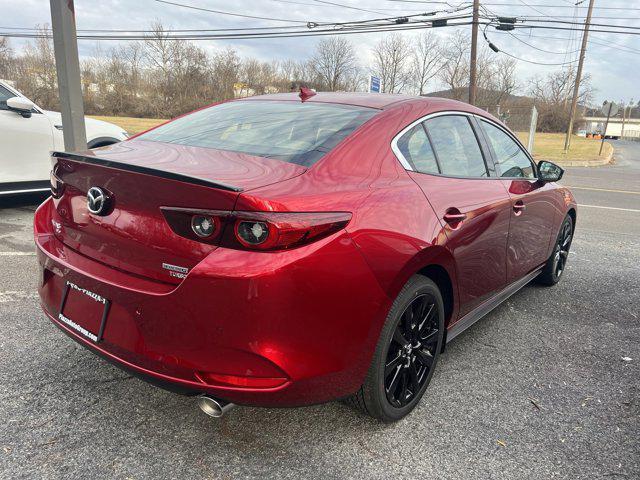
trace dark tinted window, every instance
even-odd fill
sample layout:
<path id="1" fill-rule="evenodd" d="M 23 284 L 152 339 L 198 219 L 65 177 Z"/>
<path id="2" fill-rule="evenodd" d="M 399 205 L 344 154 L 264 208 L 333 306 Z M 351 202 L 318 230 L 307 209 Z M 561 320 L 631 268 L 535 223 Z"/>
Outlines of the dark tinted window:
<path id="1" fill-rule="evenodd" d="M 240 101 L 226 103 L 195 112 L 151 131 L 139 137 L 143 140 L 155 141 L 239 152 L 270 158 L 274 158 L 306 166 L 312 165 L 358 127 L 380 111 L 369 108 L 315 103 L 262 101 Z"/>
<path id="2" fill-rule="evenodd" d="M 418 124 L 405 133 L 397 142 L 398 148 L 404 157 L 416 171 L 424 173 L 439 173 L 437 162 L 430 143 L 422 124 Z"/>
<path id="3" fill-rule="evenodd" d="M 496 156 L 496 165 L 502 177 L 512 177 L 535 178 L 535 173 L 531 162 L 528 157 L 518 144 L 507 134 L 499 128 L 486 121 L 482 121 L 482 126 L 493 149 Z"/>
<path id="4" fill-rule="evenodd" d="M 5 88 L 1 86 L 0 87 L 0 110 L 8 110 L 6 102 L 8 98 L 11 98 L 15 96 L 15 95 Z"/>
<path id="5" fill-rule="evenodd" d="M 484 177 L 488 176 L 482 153 L 472 128 L 466 116 L 454 115 L 447 115 L 433 118 L 425 122 L 442 170 L 442 173 L 446 175 L 466 177 Z"/>

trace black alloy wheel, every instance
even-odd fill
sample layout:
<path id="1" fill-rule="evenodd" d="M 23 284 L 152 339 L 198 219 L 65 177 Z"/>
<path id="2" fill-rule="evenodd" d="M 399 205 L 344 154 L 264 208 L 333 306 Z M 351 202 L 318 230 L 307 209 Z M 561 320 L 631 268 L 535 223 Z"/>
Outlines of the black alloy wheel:
<path id="1" fill-rule="evenodd" d="M 560 228 L 554 247 L 553 252 L 536 280 L 539 283 L 549 286 L 555 285 L 561 278 L 566 268 L 567 263 L 574 232 L 573 225 L 573 221 L 571 216 L 567 214 Z"/>
<path id="2" fill-rule="evenodd" d="M 416 296 L 406 308 L 397 324 L 390 342 L 386 359 L 384 374 L 384 385 L 387 399 L 391 405 L 397 408 L 405 407 L 420 391 L 422 386 L 425 382 L 433 365 L 440 334 L 438 311 L 435 299 L 427 293 L 423 293 Z"/>
<path id="3" fill-rule="evenodd" d="M 572 226 L 571 222 L 564 222 L 554 250 L 553 264 L 554 266 L 553 271 L 556 278 L 560 278 L 565 268 L 569 253 L 569 249 L 571 244 L 572 234 Z"/>
<path id="4" fill-rule="evenodd" d="M 421 399 L 431 380 L 441 351 L 445 328 L 444 319 L 444 305 L 441 293 L 436 285 L 431 279 L 421 275 L 413 275 L 405 285 L 393 303 L 383 326 L 370 367 L 362 386 L 355 394 L 348 398 L 348 402 L 373 417 L 386 422 L 398 421 L 412 411 Z"/>

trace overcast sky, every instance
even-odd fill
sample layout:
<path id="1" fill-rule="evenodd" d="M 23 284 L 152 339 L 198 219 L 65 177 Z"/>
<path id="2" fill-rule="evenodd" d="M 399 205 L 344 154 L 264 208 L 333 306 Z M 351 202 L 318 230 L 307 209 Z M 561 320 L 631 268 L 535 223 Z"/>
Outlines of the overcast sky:
<path id="1" fill-rule="evenodd" d="M 147 29 L 153 21 L 161 21 L 166 28 L 185 29 L 206 29 L 240 27 L 263 27 L 293 25 L 286 22 L 243 18 L 189 9 L 152 0 L 75 0 L 77 27 L 81 29 Z M 170 0 L 182 4 L 241 14 L 302 21 L 347 21 L 426 12 L 448 8 L 443 2 L 421 2 L 413 0 L 332 0 L 328 2 L 316 0 Z M 584 71 L 591 74 L 596 91 L 595 104 L 607 99 L 619 100 L 640 99 L 640 35 L 618 35 L 592 32 L 589 38 L 594 40 L 588 47 Z M 529 35 L 528 30 L 518 30 L 519 38 L 545 52 L 530 47 L 508 35 L 489 28 L 488 37 L 504 51 L 524 59 L 544 63 L 560 63 L 577 58 L 577 53 L 565 53 L 579 48 L 580 34 L 568 31 L 535 30 Z M 243 57 L 253 56 L 263 60 L 291 58 L 303 59 L 309 56 L 320 37 L 305 38 L 219 41 L 201 41 L 199 46 L 211 50 L 231 46 Z M 575 0 L 487 0 L 484 6 L 493 13 L 506 16 L 548 16 L 569 21 L 573 20 Z M 49 0 L 0 0 L 0 31 L 8 31 L 7 27 L 31 27 L 50 23 Z M 596 0 L 595 8 L 593 23 L 640 26 L 640 0 Z M 384 33 L 347 35 L 353 43 L 364 66 L 370 64 L 370 49 Z M 526 80 L 534 75 L 546 73 L 562 67 L 535 65 L 518 61 L 518 76 L 521 86 L 519 93 L 527 93 Z M 97 50 L 97 41 L 79 41 L 80 56 L 92 56 Z M 432 30 L 444 39 L 454 31 L 453 27 Z M 10 43 L 18 52 L 24 45 L 24 41 L 13 38 Z M 101 41 L 100 48 L 104 51 L 116 43 L 111 41 Z M 583 19 L 586 14 L 586 8 L 577 10 Z M 432 84 L 431 89 L 438 89 L 442 85 Z M 586 7 L 589 1 L 583 1 L 580 6 Z M 469 26 L 461 28 L 471 31 Z"/>

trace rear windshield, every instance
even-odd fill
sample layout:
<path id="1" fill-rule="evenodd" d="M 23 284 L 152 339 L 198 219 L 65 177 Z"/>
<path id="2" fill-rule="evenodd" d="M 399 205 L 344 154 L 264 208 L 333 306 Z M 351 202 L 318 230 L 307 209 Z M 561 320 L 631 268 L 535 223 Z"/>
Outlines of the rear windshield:
<path id="1" fill-rule="evenodd" d="M 304 166 L 311 166 L 363 123 L 379 112 L 370 108 L 328 104 L 293 102 L 259 101 L 236 101 L 222 104 L 192 113 L 142 135 L 138 139 L 239 152 L 269 158 L 274 158 Z"/>

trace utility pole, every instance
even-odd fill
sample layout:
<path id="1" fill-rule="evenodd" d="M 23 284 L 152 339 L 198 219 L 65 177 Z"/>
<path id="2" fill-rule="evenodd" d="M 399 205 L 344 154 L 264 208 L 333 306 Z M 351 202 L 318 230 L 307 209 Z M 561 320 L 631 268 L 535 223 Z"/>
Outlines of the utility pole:
<path id="1" fill-rule="evenodd" d="M 470 104 L 475 106 L 477 89 L 477 42 L 478 32 L 479 10 L 479 0 L 473 0 L 473 7 L 472 34 L 471 43 L 470 66 L 469 90 L 468 95 Z"/>
<path id="2" fill-rule="evenodd" d="M 588 36 L 591 20 L 593 7 L 595 0 L 590 0 L 582 40 L 581 50 L 577 69 L 573 94 L 568 128 L 566 134 L 564 147 L 564 151 L 567 152 L 570 146 L 570 140 L 573 128 L 574 118 L 576 111 L 580 85 L 583 66 L 588 40 Z"/>
<path id="3" fill-rule="evenodd" d="M 73 0 L 50 0 L 51 15 L 57 75 L 62 118 L 65 150 L 70 151 L 85 150 L 87 146 L 80 70 L 77 43 L 74 4 Z"/>
<path id="4" fill-rule="evenodd" d="M 598 156 L 601 156 L 603 147 L 605 140 L 608 127 L 612 111 L 614 108 L 615 104 L 612 102 L 608 104 L 607 109 L 607 115 L 603 135 L 602 133 L 602 138 Z M 623 117 L 624 115 L 624 108 L 623 110 Z M 616 109 L 617 111 L 617 107 L 616 105 Z"/>

